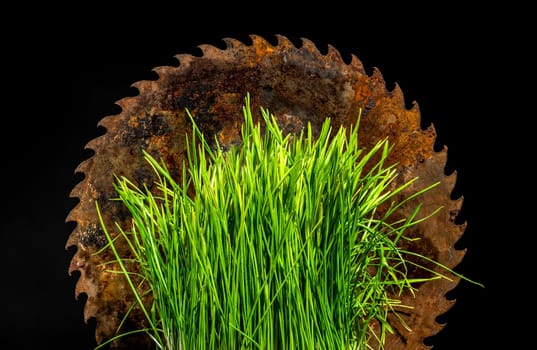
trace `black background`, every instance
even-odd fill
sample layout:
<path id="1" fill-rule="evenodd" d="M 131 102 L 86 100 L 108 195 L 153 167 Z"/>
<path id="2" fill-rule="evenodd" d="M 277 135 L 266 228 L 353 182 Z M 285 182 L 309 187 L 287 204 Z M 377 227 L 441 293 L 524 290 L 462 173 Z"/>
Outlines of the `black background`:
<path id="1" fill-rule="evenodd" d="M 223 37 L 232 37 L 249 44 L 249 34 L 258 34 L 275 44 L 274 34 L 284 35 L 299 47 L 301 36 L 312 40 L 323 53 L 331 43 L 349 62 L 351 53 L 360 58 L 369 74 L 374 67 L 380 68 L 389 90 L 399 83 L 409 107 L 416 100 L 420 107 L 423 127 L 434 124 L 437 132 L 437 149 L 448 146 L 447 174 L 457 170 L 457 184 L 452 197 L 465 196 L 460 220 L 469 224 L 457 247 L 468 251 L 456 270 L 486 285 L 484 289 L 462 281 L 447 297 L 457 300 L 453 308 L 438 320 L 448 324 L 439 334 L 427 341 L 437 349 L 484 349 L 493 345 L 508 344 L 507 349 L 528 348 L 528 332 L 522 315 L 533 307 L 523 271 L 526 267 L 525 256 L 532 253 L 528 237 L 532 232 L 515 223 L 523 216 L 522 205 L 511 193 L 525 191 L 527 187 L 519 187 L 524 175 L 514 161 L 524 152 L 526 122 L 515 112 L 523 99 L 521 89 L 511 78 L 527 74 L 523 55 L 518 53 L 519 27 L 524 9 L 487 8 L 472 9 L 449 2 L 420 7 L 381 5 L 373 9 L 358 2 L 346 5 L 329 2 L 317 5 L 312 2 L 295 9 L 274 3 L 171 6 L 149 3 L 139 6 L 128 4 L 118 11 L 105 6 L 82 5 L 78 8 L 32 7 L 16 13 L 14 24 L 3 27 L 3 83 L 8 92 L 2 100 L 2 193 L 1 248 L 0 349 L 90 349 L 94 347 L 94 321 L 83 322 L 84 295 L 75 300 L 74 290 L 78 274 L 68 276 L 67 270 L 73 251 L 63 249 L 74 224 L 64 220 L 76 202 L 68 193 L 83 177 L 74 173 L 75 167 L 92 153 L 83 149 L 86 143 L 104 131 L 96 126 L 100 118 L 120 112 L 114 101 L 137 93 L 131 84 L 140 80 L 157 78 L 152 67 L 179 64 L 173 56 L 179 53 L 201 54 L 196 45 L 211 44 L 224 48 Z"/>

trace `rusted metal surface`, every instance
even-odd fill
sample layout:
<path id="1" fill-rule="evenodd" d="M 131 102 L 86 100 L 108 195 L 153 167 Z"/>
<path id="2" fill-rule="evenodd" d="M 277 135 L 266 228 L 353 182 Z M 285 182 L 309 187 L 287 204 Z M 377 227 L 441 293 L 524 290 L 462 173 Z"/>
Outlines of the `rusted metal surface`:
<path id="1" fill-rule="evenodd" d="M 421 129 L 419 107 L 406 108 L 402 91 L 398 87 L 388 92 L 380 72 L 376 69 L 369 77 L 358 58 L 353 56 L 350 64 L 345 63 L 335 49 L 330 47 L 326 55 L 322 55 L 311 41 L 305 40 L 299 48 L 283 37 L 278 35 L 278 44 L 274 46 L 258 36 L 252 36 L 252 45 L 225 38 L 228 47 L 223 50 L 212 46 L 202 45 L 203 56 L 178 55 L 179 65 L 175 67 L 161 67 L 154 69 L 160 77 L 154 81 L 142 81 L 135 84 L 140 94 L 120 100 L 121 113 L 103 118 L 100 123 L 108 132 L 88 143 L 87 147 L 96 152 L 76 169 L 86 176 L 72 191 L 72 196 L 81 200 L 66 219 L 77 223 L 67 242 L 67 247 L 77 246 L 69 271 L 81 271 L 75 294 L 87 293 L 84 315 L 86 320 L 93 317 L 97 319 L 96 340 L 101 342 L 113 335 L 126 310 L 133 301 L 122 276 L 108 273 L 103 263 L 113 259 L 108 253 L 93 255 L 106 242 L 95 210 L 95 201 L 99 204 L 106 224 L 111 227 L 117 222 L 124 227 L 129 226 L 129 215 L 119 201 L 109 201 L 117 195 L 112 187 L 114 174 L 152 185 L 153 173 L 143 158 L 142 149 L 148 150 L 153 156 L 165 159 L 171 169 L 177 169 L 179 175 L 181 161 L 185 156 L 185 136 L 191 129 L 185 109 L 189 109 L 209 141 L 216 136 L 223 147 L 238 143 L 244 98 L 248 92 L 251 96 L 252 110 L 257 112 L 260 106 L 269 108 L 286 132 L 298 132 L 310 121 L 315 134 L 326 117 L 330 117 L 334 127 L 355 123 L 360 109 L 362 113 L 360 125 L 362 146 L 369 147 L 386 136 L 395 147 L 389 159 L 397 164 L 399 184 L 415 177 L 420 177 L 407 191 L 415 191 L 436 182 L 441 184 L 418 199 L 423 205 L 422 215 L 427 215 L 440 206 L 444 207 L 440 213 L 418 225 L 411 234 L 422 238 L 411 248 L 449 267 L 456 267 L 466 252 L 453 248 L 466 226 L 454 222 L 463 200 L 452 200 L 451 195 L 456 179 L 455 174 L 444 174 L 447 151 L 434 152 L 433 147 L 436 135 L 433 127 Z M 403 328 L 398 320 L 393 320 L 394 334 L 387 337 L 386 350 L 417 350 L 430 348 L 422 342 L 443 328 L 434 319 L 449 309 L 454 302 L 446 299 L 445 294 L 456 286 L 460 279 L 452 275 L 454 281 L 438 280 L 422 284 L 414 295 L 403 295 L 404 304 L 414 306 L 402 316 L 412 331 Z M 131 338 L 117 341 L 113 347 L 148 348 L 146 338 Z M 142 318 L 135 313 L 128 319 L 132 327 L 140 326 Z M 407 216 L 417 203 L 413 202 L 400 210 L 398 215 Z"/>

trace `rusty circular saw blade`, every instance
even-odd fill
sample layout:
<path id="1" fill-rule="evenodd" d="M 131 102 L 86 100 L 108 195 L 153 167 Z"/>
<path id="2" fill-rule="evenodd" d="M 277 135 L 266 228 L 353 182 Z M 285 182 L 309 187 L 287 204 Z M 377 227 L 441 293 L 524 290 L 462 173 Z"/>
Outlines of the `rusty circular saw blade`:
<path id="1" fill-rule="evenodd" d="M 414 227 L 411 234 L 420 238 L 411 248 L 450 268 L 454 268 L 463 258 L 465 251 L 455 249 L 455 244 L 464 232 L 466 225 L 454 222 L 462 205 L 462 197 L 453 201 L 451 195 L 456 179 L 456 173 L 445 175 L 447 148 L 437 152 L 433 149 L 436 136 L 433 126 L 422 130 L 420 112 L 416 102 L 411 109 L 406 107 L 402 90 L 397 86 L 389 92 L 380 72 L 376 68 L 369 76 L 359 59 L 353 55 L 350 63 L 344 62 L 337 50 L 329 45 L 327 54 L 322 54 L 311 41 L 303 38 L 300 46 L 296 46 L 283 36 L 277 35 L 277 44 L 272 44 L 258 36 L 252 35 L 249 45 L 233 39 L 224 39 L 227 48 L 222 49 L 209 45 L 201 45 L 202 55 L 176 55 L 180 65 L 155 68 L 159 79 L 132 84 L 140 91 L 138 95 L 117 101 L 122 110 L 119 114 L 105 117 L 99 123 L 107 132 L 86 144 L 95 153 L 80 164 L 76 171 L 85 174 L 84 179 L 73 188 L 71 195 L 79 200 L 66 219 L 77 223 L 68 239 L 67 247 L 76 246 L 68 272 L 80 271 L 74 296 L 85 293 L 87 298 L 84 308 L 84 319 L 96 318 L 96 340 L 99 344 L 113 335 L 129 307 L 134 301 L 121 275 L 108 273 L 103 263 L 113 260 L 107 253 L 93 254 L 105 245 L 106 240 L 100 226 L 94 202 L 100 206 L 105 224 L 111 227 L 116 223 L 126 228 L 129 223 L 129 214 L 120 202 L 109 200 L 118 196 L 113 187 L 114 175 L 125 176 L 139 183 L 153 184 L 153 173 L 143 157 L 142 149 L 163 160 L 179 174 L 181 161 L 185 156 L 185 135 L 192 131 L 185 110 L 189 109 L 208 140 L 216 138 L 224 148 L 238 142 L 244 98 L 249 92 L 253 111 L 258 111 L 261 105 L 272 112 L 285 132 L 298 132 L 310 122 L 315 135 L 325 118 L 330 117 L 334 127 L 354 124 L 361 109 L 360 141 L 367 149 L 386 136 L 394 146 L 389 160 L 397 165 L 399 183 L 418 177 L 407 193 L 423 188 L 437 182 L 438 186 L 419 197 L 424 216 L 443 206 L 439 213 Z M 387 337 L 385 348 L 392 350 L 405 349 L 410 350 L 429 349 L 424 340 L 444 328 L 435 319 L 447 311 L 455 301 L 446 299 L 446 293 L 457 286 L 459 277 L 448 274 L 451 280 L 439 279 L 421 284 L 414 295 L 407 293 L 402 296 L 403 304 L 413 306 L 400 314 L 408 329 L 395 317 L 390 321 L 395 332 Z M 143 336 L 116 340 L 112 347 L 148 348 L 149 340 Z M 138 328 L 144 319 L 134 312 L 127 320 L 125 327 Z M 408 216 L 418 202 L 400 208 L 397 215 Z"/>

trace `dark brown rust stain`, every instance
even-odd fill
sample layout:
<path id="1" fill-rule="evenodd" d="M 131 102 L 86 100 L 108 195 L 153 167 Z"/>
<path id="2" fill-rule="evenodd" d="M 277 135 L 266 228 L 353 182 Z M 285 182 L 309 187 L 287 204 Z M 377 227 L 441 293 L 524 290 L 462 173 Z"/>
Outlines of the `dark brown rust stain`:
<path id="1" fill-rule="evenodd" d="M 420 112 L 417 105 L 407 110 L 401 89 L 387 90 L 381 74 L 376 68 L 370 77 L 366 74 L 361 62 L 354 56 L 350 64 L 345 64 L 336 50 L 330 46 L 327 55 L 322 55 L 310 41 L 304 40 L 301 47 L 296 47 L 284 37 L 278 36 L 278 44 L 274 47 L 260 37 L 252 36 L 252 45 L 247 45 L 232 39 L 225 39 L 228 47 L 224 50 L 205 45 L 200 46 L 204 53 L 201 57 L 178 55 L 180 65 L 176 67 L 159 67 L 154 70 L 159 74 L 158 80 L 135 83 L 140 95 L 123 99 L 117 103 L 123 108 L 120 114 L 103 118 L 100 123 L 108 132 L 89 143 L 87 147 L 95 151 L 94 156 L 82 162 L 77 170 L 85 174 L 85 179 L 74 188 L 71 195 L 81 200 L 66 219 L 78 223 L 67 241 L 67 246 L 78 246 L 69 270 L 81 272 L 75 294 L 86 293 L 85 318 L 95 317 L 97 321 L 96 338 L 99 343 L 112 336 L 133 299 L 126 291 L 125 281 L 103 268 L 103 262 L 112 260 L 109 253 L 93 254 L 103 246 L 104 239 L 98 225 L 95 202 L 99 203 L 106 226 L 112 228 L 116 222 L 125 229 L 129 224 L 129 215 L 118 201 L 110 201 L 117 196 L 113 188 L 114 175 L 125 176 L 139 183 L 151 184 L 154 180 L 151 170 L 143 158 L 142 149 L 163 160 L 179 176 L 186 152 L 185 138 L 192 130 L 186 110 L 190 111 L 206 138 L 211 141 L 215 137 L 224 149 L 240 142 L 239 134 L 245 95 L 250 93 L 254 118 L 260 118 L 259 108 L 263 106 L 273 113 L 285 132 L 298 133 L 311 123 L 315 137 L 326 118 L 331 118 L 334 129 L 355 124 L 361 111 L 360 138 L 363 147 L 368 148 L 385 137 L 395 146 L 389 161 L 397 164 L 399 185 L 419 175 L 418 180 L 403 195 L 437 182 L 439 186 L 400 209 L 397 215 L 405 218 L 419 203 L 423 204 L 423 216 L 443 206 L 442 212 L 420 224 L 412 234 L 421 239 L 409 246 L 449 267 L 457 266 L 465 252 L 455 250 L 454 245 L 463 233 L 465 226 L 455 224 L 455 217 L 462 204 L 462 200 L 450 200 L 456 177 L 444 175 L 446 151 L 434 152 L 433 147 L 436 135 L 432 126 L 423 131 L 420 126 Z M 440 280 L 422 284 L 414 297 L 407 292 L 402 302 L 414 308 L 402 316 L 412 331 L 406 329 L 393 317 L 394 334 L 387 337 L 386 350 L 416 350 L 429 348 L 422 341 L 443 328 L 434 320 L 454 303 L 446 300 L 445 293 L 456 286 L 458 279 L 452 281 Z M 113 348 L 145 349 L 149 347 L 147 337 L 123 339 L 115 342 Z M 144 320 L 136 311 L 128 320 L 128 326 L 136 329 Z"/>

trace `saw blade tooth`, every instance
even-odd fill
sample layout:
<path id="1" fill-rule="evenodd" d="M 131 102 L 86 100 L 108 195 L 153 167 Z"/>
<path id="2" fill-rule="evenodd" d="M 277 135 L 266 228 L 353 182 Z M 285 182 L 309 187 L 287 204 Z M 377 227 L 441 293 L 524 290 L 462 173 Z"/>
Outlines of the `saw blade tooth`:
<path id="1" fill-rule="evenodd" d="M 153 91 L 155 88 L 155 82 L 150 80 L 143 80 L 132 83 L 131 86 L 132 87 L 136 88 L 139 92 L 142 95 L 149 91 Z M 122 99 L 118 101 L 117 100 L 116 104 L 122 103 L 123 99 Z M 119 105 L 123 108 L 125 107 L 121 105 Z"/>
<path id="2" fill-rule="evenodd" d="M 179 62 L 179 68 L 182 69 L 185 67 L 186 67 L 190 66 L 191 62 L 192 62 L 198 58 L 190 54 L 178 54 L 174 56 L 176 57 L 176 58 Z"/>
<path id="3" fill-rule="evenodd" d="M 152 69 L 159 77 L 160 80 L 163 77 L 170 75 L 178 67 L 166 66 L 160 66 Z"/>
<path id="4" fill-rule="evenodd" d="M 458 198 L 450 200 L 448 206 L 448 210 L 452 212 L 452 214 L 454 217 L 458 216 L 459 213 L 462 208 L 462 207 L 464 200 L 464 196 L 460 195 Z"/>
<path id="5" fill-rule="evenodd" d="M 207 44 L 200 44 L 202 45 L 198 45 L 198 47 L 202 52 L 203 56 L 208 56 L 212 57 L 217 55 L 221 53 L 223 50 L 213 45 Z"/>
<path id="6" fill-rule="evenodd" d="M 351 61 L 349 65 L 350 66 L 357 69 L 365 74 L 365 70 L 362 62 L 356 55 L 352 54 L 351 55 Z"/>
<path id="7" fill-rule="evenodd" d="M 308 51 L 318 58 L 319 60 L 322 56 L 323 57 L 320 52 L 316 45 L 310 40 L 306 38 L 301 38 L 301 42 L 302 44 L 301 48 L 302 48 Z"/>
<path id="8" fill-rule="evenodd" d="M 397 84 L 396 82 L 394 87 L 389 93 L 390 98 L 396 102 L 398 106 L 402 109 L 407 109 L 406 106 L 403 92 L 398 83 Z"/>
<path id="9" fill-rule="evenodd" d="M 69 195 L 69 197 L 78 200 L 77 204 L 72 208 L 71 209 L 65 219 L 65 223 L 72 222 L 76 222 L 74 223 L 78 224 L 77 218 L 76 216 L 79 212 L 80 199 L 83 194 L 83 185 L 85 185 L 85 181 L 83 180 L 78 184 L 74 186 Z"/>
<path id="10" fill-rule="evenodd" d="M 231 49 L 239 47 L 245 46 L 244 43 L 243 43 L 237 39 L 228 37 L 222 39 L 225 43 L 227 47 L 227 49 Z"/>
<path id="11" fill-rule="evenodd" d="M 92 299 L 90 301 L 90 297 L 89 294 L 86 303 L 84 307 L 84 321 L 87 323 L 91 318 L 95 318 L 98 314 L 98 310 L 95 303 L 94 303 Z M 99 342 L 103 340 L 96 336 L 96 340 Z M 80 293 L 79 294 L 79 295 L 83 293 L 87 295 L 88 293 L 84 291 Z M 91 298 L 95 298 L 92 295 Z"/>
<path id="12" fill-rule="evenodd" d="M 91 140 L 86 144 L 85 149 L 96 151 L 101 145 L 102 144 L 106 134 L 99 136 Z"/>
<path id="13" fill-rule="evenodd" d="M 86 173 L 86 172 L 89 168 L 90 167 L 89 160 L 84 160 L 76 167 L 74 173 L 77 174 L 84 174 L 85 177 Z M 75 189 L 80 186 L 76 185 L 75 187 Z M 73 194 L 73 192 L 70 193 Z"/>
<path id="14" fill-rule="evenodd" d="M 420 107 L 418 102 L 414 100 L 414 101 L 411 102 L 411 108 L 410 106 L 409 111 L 412 111 L 414 113 L 418 113 L 416 114 L 421 115 Z"/>
<path id="15" fill-rule="evenodd" d="M 451 229 L 454 232 L 452 232 L 455 236 L 457 242 L 459 238 L 460 239 L 467 229 L 468 223 L 467 221 L 463 221 L 463 222 L 453 225 Z M 460 258 L 458 262 L 462 261 L 464 254 L 468 251 L 466 250 L 468 249 L 464 248 L 463 249 L 455 250 L 461 253 Z M 461 197 L 462 202 L 464 198 Z"/>
<path id="16" fill-rule="evenodd" d="M 447 161 L 448 151 L 448 147 L 447 145 L 443 145 L 441 150 L 440 150 L 437 152 L 435 152 L 435 156 L 436 156 L 440 159 L 441 159 L 442 164 L 444 164 L 444 167 Z M 427 130 L 433 132 L 436 136 L 436 130 L 433 123 L 432 122 L 428 128 L 427 126 Z"/>
<path id="17" fill-rule="evenodd" d="M 75 222 L 77 225 L 77 226 L 71 233 L 68 238 L 64 247 L 64 249 L 68 250 L 71 247 L 77 246 L 78 244 L 78 231 L 80 230 L 77 230 L 78 226 L 78 224 L 72 217 L 65 221 L 71 222 Z M 71 275 L 71 271 L 69 269 L 69 275 Z"/>
<path id="18" fill-rule="evenodd" d="M 138 95 L 134 96 L 125 97 L 114 102 L 117 105 L 123 109 L 121 110 L 127 110 L 128 108 L 137 98 Z M 133 86 L 136 84 L 139 84 L 136 86 L 143 86 L 143 82 L 145 81 L 140 81 L 142 82 L 137 82 L 130 85 Z M 147 89 L 147 87 L 142 87 L 145 89 Z M 138 90 L 139 91 L 140 91 L 139 87 Z"/>
<path id="19" fill-rule="evenodd" d="M 445 175 L 444 180 L 446 183 L 446 185 L 451 196 L 452 193 L 456 184 L 457 178 L 457 172 L 458 171 L 454 170 L 450 173 L 451 174 Z"/>
<path id="20" fill-rule="evenodd" d="M 427 322 L 431 327 L 430 334 L 434 334 L 438 333 L 441 329 L 445 327 L 446 323 L 439 323 L 437 320 L 439 315 L 426 315 Z M 456 301 L 455 299 L 439 298 L 436 306 L 440 314 L 443 314 L 453 307 Z M 453 281 L 445 281 L 445 284 L 450 285 L 447 290 L 450 290 L 454 288 L 459 280 L 457 277 L 453 277 Z"/>
<path id="21" fill-rule="evenodd" d="M 371 79 L 378 82 L 380 86 L 381 84 L 383 88 L 387 93 L 386 85 L 385 87 L 385 81 L 383 76 L 381 72 L 377 67 L 373 67 L 373 69 L 372 73 L 370 77 Z"/>
<path id="22" fill-rule="evenodd" d="M 107 130 L 111 128 L 114 124 L 115 123 L 114 121 L 117 117 L 117 115 L 111 115 L 101 118 L 97 124 L 98 127 L 102 127 Z"/>
<path id="23" fill-rule="evenodd" d="M 267 46 L 271 46 L 269 42 L 267 40 L 260 36 L 255 34 L 250 34 L 249 36 L 252 41 L 254 47 L 255 46 L 259 46 L 263 47 Z"/>
<path id="24" fill-rule="evenodd" d="M 328 50 L 326 55 L 325 56 L 326 60 L 331 63 L 333 64 L 334 60 L 337 64 L 345 63 L 342 57 L 340 52 L 334 46 L 330 44 L 327 45 Z"/>
<path id="25" fill-rule="evenodd" d="M 277 41 L 277 45 L 276 46 L 286 50 L 286 49 L 295 48 L 295 47 L 291 41 L 285 36 L 280 34 L 276 34 Z"/>
<path id="26" fill-rule="evenodd" d="M 458 250 L 453 247 L 450 247 L 449 252 L 449 256 L 445 258 L 445 265 L 448 266 L 453 269 L 454 268 L 460 264 L 464 258 L 465 254 L 467 253 L 467 249 L 462 249 Z M 463 235 L 465 230 L 458 227 L 461 225 L 458 225 L 453 227 L 459 228 L 458 229 L 459 233 L 457 233 L 457 236 L 460 237 Z M 449 290 L 451 290 L 456 287 L 456 285 L 460 279 L 461 278 L 456 277 L 457 279 L 457 283 L 454 283 L 451 289 Z"/>
<path id="27" fill-rule="evenodd" d="M 77 223 L 76 216 L 77 215 L 76 206 L 73 208 L 72 208 L 66 217 L 64 221 L 65 223 L 72 222 Z M 71 195 L 73 193 L 74 189 L 71 191 Z M 77 195 L 76 198 L 79 198 Z M 72 233 L 74 231 L 73 229 Z M 71 197 L 74 198 L 76 197 Z"/>
<path id="28" fill-rule="evenodd" d="M 71 260 L 68 271 L 70 275 L 75 271 L 81 271 L 82 272 L 86 264 L 83 258 L 81 258 L 80 254 L 78 254 L 80 250 L 80 247 L 78 247 L 78 251 L 76 252 Z M 79 292 L 78 290 L 75 292 Z"/>
<path id="29" fill-rule="evenodd" d="M 434 152 L 434 141 L 435 141 L 437 136 L 436 129 L 434 125 L 435 124 L 431 122 L 425 129 L 422 129 L 423 132 L 432 135 L 433 145 L 432 143 L 433 150 Z M 442 152 L 445 148 L 446 154 L 447 157 L 447 147 L 446 145 L 442 145 L 442 147 L 443 149 L 439 151 Z M 421 123 L 421 115 L 418 114 L 418 122 Z M 444 163 L 445 165 L 445 161 L 444 159 Z"/>

